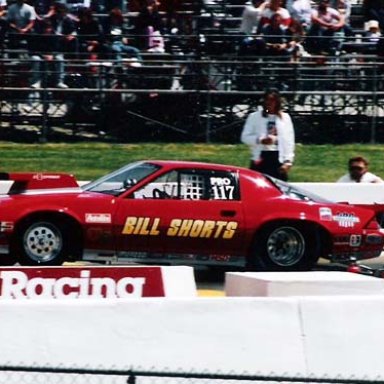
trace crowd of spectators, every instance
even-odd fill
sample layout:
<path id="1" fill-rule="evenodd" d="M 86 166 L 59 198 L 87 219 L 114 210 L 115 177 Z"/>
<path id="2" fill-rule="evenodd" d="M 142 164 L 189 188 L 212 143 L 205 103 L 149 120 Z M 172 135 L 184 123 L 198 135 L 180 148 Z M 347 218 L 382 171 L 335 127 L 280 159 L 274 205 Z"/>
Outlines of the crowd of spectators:
<path id="1" fill-rule="evenodd" d="M 163 20 L 158 9 L 159 3 L 155 0 L 142 0 L 133 25 L 128 24 L 123 14 L 124 2 L 109 0 L 79 0 L 75 2 L 68 0 L 0 0 L 0 41 L 2 58 L 13 59 L 19 58 L 21 54 L 26 54 L 31 64 L 30 86 L 37 89 L 41 87 L 45 70 L 52 67 L 54 85 L 60 88 L 69 88 L 65 81 L 65 65 L 67 58 L 80 58 L 87 61 L 102 59 L 109 59 L 121 64 L 122 58 L 132 59 L 132 65 L 141 66 L 141 52 L 150 51 L 160 52 L 164 51 L 163 34 Z"/>
<path id="2" fill-rule="evenodd" d="M 244 6 L 240 28 L 240 32 L 244 35 L 240 47 L 240 52 L 246 55 L 252 53 L 257 54 L 274 55 L 279 54 L 283 56 L 289 55 L 294 58 L 299 54 L 334 55 L 341 53 L 344 41 L 362 43 L 360 52 L 383 53 L 383 45 L 380 38 L 383 28 L 384 4 L 383 0 L 364 0 L 362 7 L 365 25 L 362 29 L 357 31 L 352 28 L 350 23 L 352 5 L 350 0 L 320 0 L 316 1 L 306 0 L 251 0 Z M 360 41 L 355 40 L 357 35 Z"/>
<path id="3" fill-rule="evenodd" d="M 57 87 L 66 89 L 65 74 L 65 64 L 68 57 L 79 57 L 93 62 L 99 58 L 108 58 L 120 63 L 125 59 L 133 65 L 141 66 L 143 52 L 166 52 L 165 37 L 177 33 L 184 36 L 188 33 L 201 35 L 200 31 L 193 30 L 200 23 L 192 23 L 178 17 L 176 10 L 181 6 L 178 0 L 30 0 L 0 0 L 0 41 L 3 57 L 16 58 L 20 49 L 28 52 L 32 68 L 30 82 L 31 88 L 41 88 L 43 79 L 42 74 L 47 66 L 54 67 L 54 82 Z M 343 40 L 355 38 L 356 31 L 350 26 L 351 8 L 351 0 L 245 0 L 233 2 L 242 7 L 239 14 L 237 54 L 241 56 L 252 55 L 281 57 L 291 61 L 304 54 L 334 55 L 341 51 Z M 363 0 L 362 10 L 366 26 L 362 37 L 365 43 L 369 43 L 370 52 L 380 53 L 384 50 L 381 35 L 384 25 L 384 0 Z M 204 8 L 205 0 L 191 0 L 198 15 Z M 137 11 L 135 17 L 128 22 L 125 16 L 130 7 Z"/>

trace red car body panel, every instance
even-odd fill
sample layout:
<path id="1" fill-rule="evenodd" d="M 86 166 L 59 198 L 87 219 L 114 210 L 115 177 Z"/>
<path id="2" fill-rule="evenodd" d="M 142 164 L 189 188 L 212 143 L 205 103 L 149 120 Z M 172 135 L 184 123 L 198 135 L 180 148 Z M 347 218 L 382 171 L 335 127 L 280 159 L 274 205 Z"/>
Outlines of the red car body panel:
<path id="1" fill-rule="evenodd" d="M 378 257 L 383 247 L 383 236 L 379 230 L 372 210 L 349 205 L 337 204 L 314 198 L 286 184 L 277 187 L 268 177 L 246 169 L 232 166 L 202 163 L 169 161 L 148 161 L 136 163 L 143 167 L 148 165 L 153 168 L 145 177 L 129 180 L 119 180 L 119 174 L 106 180 L 105 185 L 117 187 L 108 191 L 102 190 L 103 182 L 90 187 L 79 188 L 73 176 L 60 174 L 9 174 L 9 179 L 24 188 L 11 188 L 10 194 L 0 196 L 0 253 L 6 254 L 17 233 L 20 223 L 42 217 L 70 218 L 75 231 L 82 231 L 82 259 L 96 261 L 126 258 L 148 262 L 155 260 L 167 260 L 172 263 L 181 253 L 185 262 L 217 264 L 233 261 L 242 263 L 248 255 L 261 228 L 276 222 L 299 223 L 313 226 L 328 236 L 327 252 L 324 257 L 339 259 L 355 258 L 360 259 Z M 191 197 L 187 193 L 196 195 Z"/>

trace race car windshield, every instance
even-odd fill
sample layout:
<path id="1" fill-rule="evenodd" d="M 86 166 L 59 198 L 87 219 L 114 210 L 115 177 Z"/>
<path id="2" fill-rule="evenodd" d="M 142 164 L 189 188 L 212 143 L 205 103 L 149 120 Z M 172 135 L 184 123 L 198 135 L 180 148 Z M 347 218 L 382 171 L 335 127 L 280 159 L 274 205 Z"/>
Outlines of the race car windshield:
<path id="1" fill-rule="evenodd" d="M 281 192 L 283 194 L 293 199 L 305 201 L 309 201 L 321 203 L 330 203 L 330 201 L 323 198 L 313 193 L 309 192 L 305 190 L 292 185 L 286 182 L 265 175 Z"/>
<path id="2" fill-rule="evenodd" d="M 125 166 L 92 182 L 82 186 L 82 190 L 109 194 L 117 196 L 158 170 L 160 167 L 154 164 L 148 163 L 137 162 Z"/>

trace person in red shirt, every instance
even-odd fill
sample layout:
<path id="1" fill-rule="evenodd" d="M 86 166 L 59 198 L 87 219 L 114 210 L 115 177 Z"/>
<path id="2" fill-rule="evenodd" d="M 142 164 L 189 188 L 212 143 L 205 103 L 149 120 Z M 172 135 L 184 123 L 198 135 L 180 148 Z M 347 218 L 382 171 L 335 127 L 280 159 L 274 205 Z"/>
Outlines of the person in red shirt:
<path id="1" fill-rule="evenodd" d="M 275 13 L 280 15 L 280 21 L 281 25 L 285 30 L 290 25 L 291 21 L 291 16 L 289 12 L 286 8 L 282 7 L 282 0 L 270 0 L 263 11 L 261 15 L 260 21 L 258 27 L 259 33 L 263 27 L 271 23 L 272 17 Z"/>

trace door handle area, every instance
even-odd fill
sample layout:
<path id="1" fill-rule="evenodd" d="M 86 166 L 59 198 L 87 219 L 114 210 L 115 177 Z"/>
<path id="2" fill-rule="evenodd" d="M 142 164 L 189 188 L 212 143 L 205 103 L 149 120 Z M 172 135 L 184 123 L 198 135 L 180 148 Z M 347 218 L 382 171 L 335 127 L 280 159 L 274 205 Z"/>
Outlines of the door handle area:
<path id="1" fill-rule="evenodd" d="M 232 217 L 236 216 L 237 212 L 233 210 L 223 210 L 220 212 L 221 216 L 226 217 Z"/>

